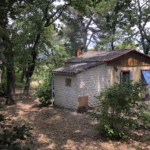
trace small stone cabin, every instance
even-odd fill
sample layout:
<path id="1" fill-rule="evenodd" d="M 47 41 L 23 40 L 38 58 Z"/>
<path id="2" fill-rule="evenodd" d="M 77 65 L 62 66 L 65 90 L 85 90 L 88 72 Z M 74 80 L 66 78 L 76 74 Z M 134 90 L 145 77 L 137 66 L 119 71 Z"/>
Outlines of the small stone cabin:
<path id="1" fill-rule="evenodd" d="M 71 109 L 76 109 L 79 107 L 89 105 L 87 106 L 94 107 L 99 106 L 99 101 L 94 97 L 99 95 L 102 89 L 107 85 L 113 85 L 114 82 L 120 82 L 121 76 L 125 76 L 129 79 L 135 80 L 137 81 L 141 78 L 141 84 L 145 86 L 150 83 L 149 76 L 150 78 L 150 57 L 133 49 L 122 49 L 124 50 L 108 51 L 86 52 L 79 56 L 79 51 L 77 51 L 76 57 L 70 59 L 65 61 L 65 65 L 64 67 L 53 70 L 54 78 L 55 100 L 55 104 L 59 106 Z M 118 81 L 117 76 L 119 79 Z"/>

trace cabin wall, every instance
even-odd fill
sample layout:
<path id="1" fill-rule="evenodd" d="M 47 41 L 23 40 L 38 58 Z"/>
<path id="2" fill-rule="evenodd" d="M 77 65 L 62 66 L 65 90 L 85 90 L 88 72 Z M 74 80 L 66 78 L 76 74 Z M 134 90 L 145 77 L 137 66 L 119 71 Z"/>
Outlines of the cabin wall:
<path id="1" fill-rule="evenodd" d="M 122 70 L 128 70 L 132 71 L 132 80 L 137 81 L 139 81 L 141 78 L 141 70 L 150 70 L 150 58 L 146 57 L 143 55 L 136 52 L 131 52 L 127 54 L 108 62 L 107 63 L 108 66 L 110 66 L 110 85 L 113 85 L 114 82 L 116 82 L 120 83 L 120 74 Z M 143 93 L 143 97 L 145 97 L 145 93 Z M 117 66 L 117 70 L 114 69 L 114 67 L 116 68 Z"/>
<path id="2" fill-rule="evenodd" d="M 104 64 L 91 68 L 78 74 L 77 75 L 77 84 L 78 86 L 77 91 L 78 95 L 78 99 L 79 101 L 82 97 L 86 99 L 88 96 L 88 105 L 92 107 L 96 107 L 100 105 L 99 101 L 95 98 L 95 96 L 99 96 L 101 91 L 105 86 L 106 85 L 110 85 L 110 68 L 105 62 Z"/>
<path id="3" fill-rule="evenodd" d="M 120 83 L 120 74 L 122 70 L 128 70 L 132 71 L 132 80 L 137 81 L 141 80 L 141 70 L 150 70 L 150 66 L 135 66 L 131 67 L 123 66 L 119 67 L 121 66 L 116 67 L 118 68 L 118 72 L 117 70 L 116 72 L 113 66 L 110 66 L 110 85 L 113 85 L 114 82 Z M 148 92 L 144 92 L 142 95 L 143 99 L 144 98 L 146 97 L 146 93 Z M 150 88 L 149 90 L 149 95 L 150 93 Z"/>
<path id="4" fill-rule="evenodd" d="M 128 70 L 132 71 L 132 80 L 139 81 L 141 78 L 141 70 L 147 69 L 145 70 L 150 69 L 150 66 L 135 66 L 131 67 L 127 66 L 117 66 L 118 70 L 116 71 L 115 72 L 114 66 L 110 66 L 110 85 L 113 85 L 114 82 L 116 82 L 120 83 L 120 74 L 122 70 Z"/>
<path id="5" fill-rule="evenodd" d="M 108 64 L 107 62 L 108 66 L 150 66 L 150 58 L 146 57 L 143 55 L 136 52 L 131 52 L 122 56 L 120 56 L 120 57 L 108 62 Z"/>
<path id="6" fill-rule="evenodd" d="M 55 105 L 66 108 L 73 109 L 77 109 L 78 105 L 77 96 L 77 79 L 75 74 L 75 76 L 71 76 L 63 75 L 54 74 L 54 101 Z M 69 79 L 71 79 L 71 86 L 66 86 L 66 78 Z"/>

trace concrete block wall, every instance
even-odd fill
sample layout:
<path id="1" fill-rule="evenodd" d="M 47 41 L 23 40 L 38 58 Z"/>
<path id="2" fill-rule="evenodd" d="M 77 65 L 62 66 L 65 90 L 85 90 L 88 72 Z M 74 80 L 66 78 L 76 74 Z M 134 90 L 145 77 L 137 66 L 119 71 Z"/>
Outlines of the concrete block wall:
<path id="1" fill-rule="evenodd" d="M 77 81 L 76 75 L 73 76 L 61 75 L 54 74 L 54 99 L 55 105 L 66 108 L 73 109 L 77 109 L 78 105 L 77 88 L 77 83 L 76 79 Z M 66 86 L 66 78 L 71 79 L 71 86 Z"/>
<path id="2" fill-rule="evenodd" d="M 88 102 L 89 106 L 94 107 L 96 107 L 100 105 L 99 101 L 94 97 L 100 95 L 100 91 L 106 86 L 104 85 L 110 85 L 110 66 L 106 66 L 108 65 L 105 63 L 104 64 L 94 67 L 82 72 L 79 74 L 77 74 L 77 83 L 78 87 L 77 89 L 78 97 L 88 96 Z"/>

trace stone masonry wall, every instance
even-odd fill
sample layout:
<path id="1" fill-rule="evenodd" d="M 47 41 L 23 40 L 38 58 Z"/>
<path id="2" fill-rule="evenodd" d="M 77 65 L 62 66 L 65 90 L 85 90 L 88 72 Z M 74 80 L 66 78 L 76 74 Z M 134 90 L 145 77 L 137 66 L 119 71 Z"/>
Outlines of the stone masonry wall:
<path id="1" fill-rule="evenodd" d="M 54 99 L 55 105 L 56 105 L 67 108 L 72 109 L 77 109 L 78 105 L 77 92 L 77 84 L 76 79 L 77 81 L 76 75 L 74 76 L 59 75 L 55 74 L 54 77 L 54 97 L 55 101 Z M 66 78 L 71 79 L 71 86 L 66 86 Z"/>
<path id="2" fill-rule="evenodd" d="M 98 106 L 100 105 L 99 101 L 95 98 L 95 96 L 99 96 L 100 92 L 105 86 L 106 85 L 110 85 L 110 67 L 105 64 L 107 63 L 100 65 L 96 67 L 94 67 L 85 71 L 84 71 L 79 74 L 77 74 L 77 79 L 78 89 L 77 87 L 78 93 L 78 97 L 81 97 L 88 96 L 88 102 L 89 106 L 94 107 Z"/>

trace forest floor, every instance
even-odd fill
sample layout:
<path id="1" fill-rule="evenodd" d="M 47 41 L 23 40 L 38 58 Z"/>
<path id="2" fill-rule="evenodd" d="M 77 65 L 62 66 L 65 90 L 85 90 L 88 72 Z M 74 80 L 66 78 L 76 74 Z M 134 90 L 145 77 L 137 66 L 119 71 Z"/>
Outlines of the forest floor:
<path id="1" fill-rule="evenodd" d="M 30 145 L 31 150 L 89 150 L 116 150 L 114 149 L 121 150 L 150 150 L 150 131 L 146 131 L 143 129 L 131 130 L 129 138 L 122 140 L 110 140 L 109 138 L 105 138 L 98 133 L 95 129 L 97 122 L 91 115 L 86 113 L 82 114 L 75 112 L 58 108 L 59 107 L 46 107 L 42 108 L 38 107 L 39 105 L 39 101 L 31 96 L 27 97 L 18 97 L 16 100 L 16 105 L 8 106 L 4 106 L 4 99 L 1 99 L 2 104 L 3 108 L 0 111 L 3 115 L 7 117 L 12 119 L 12 123 L 15 125 L 20 125 L 24 124 L 28 125 L 33 128 L 32 133 L 32 140 L 37 144 L 33 145 Z"/>
<path id="2" fill-rule="evenodd" d="M 37 86 L 42 83 L 44 82 L 42 81 L 32 81 L 31 84 Z"/>

